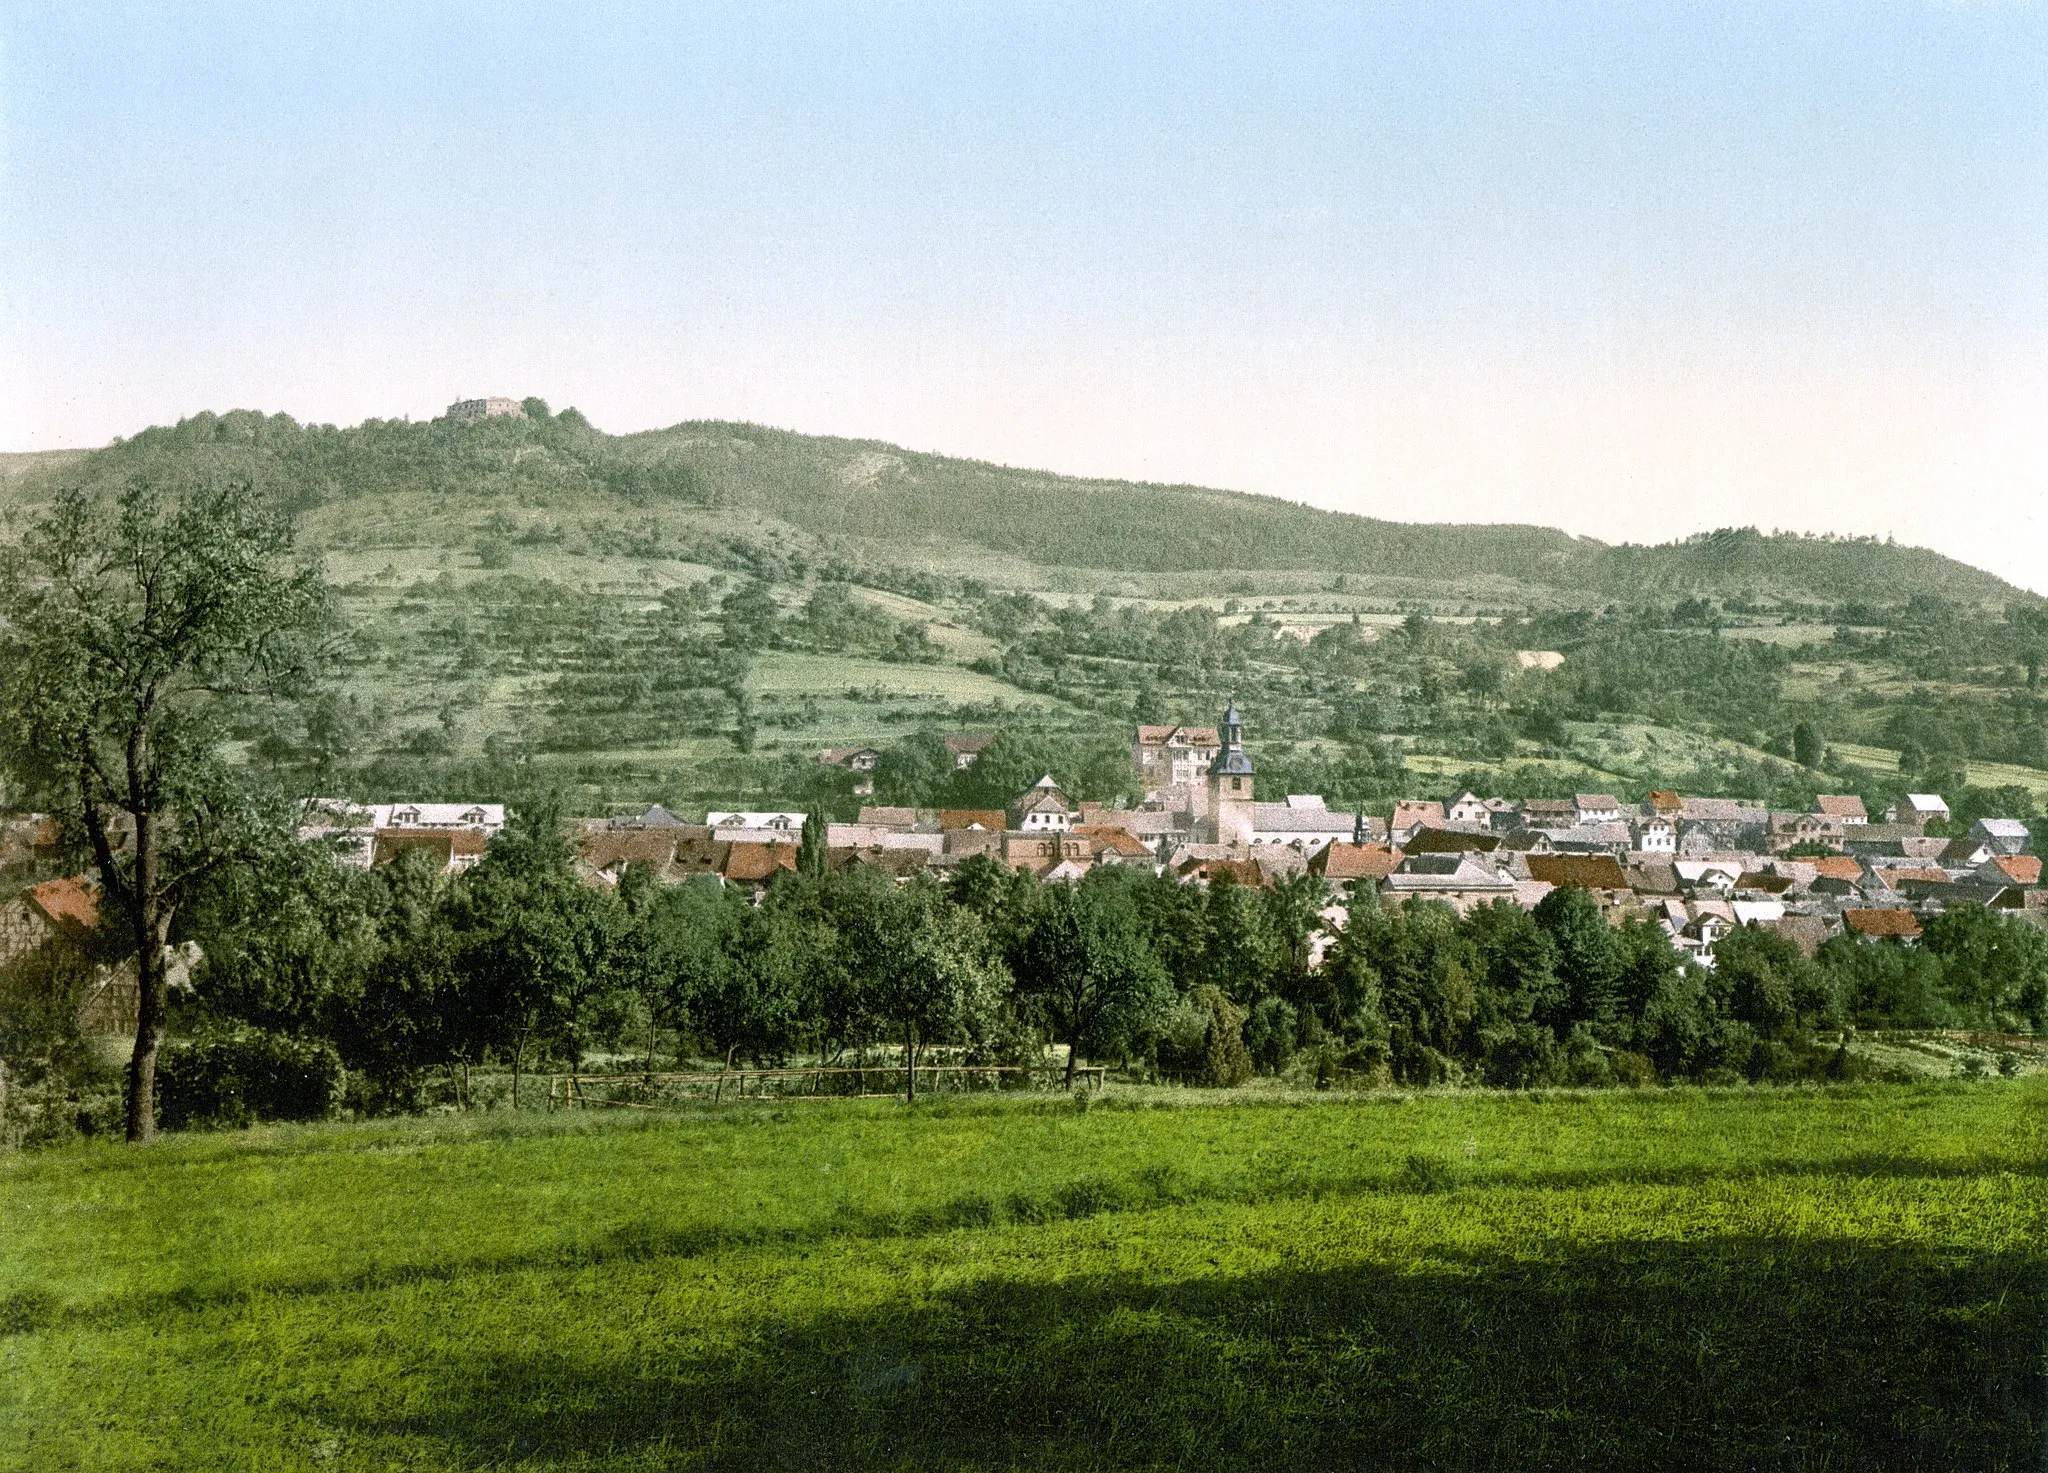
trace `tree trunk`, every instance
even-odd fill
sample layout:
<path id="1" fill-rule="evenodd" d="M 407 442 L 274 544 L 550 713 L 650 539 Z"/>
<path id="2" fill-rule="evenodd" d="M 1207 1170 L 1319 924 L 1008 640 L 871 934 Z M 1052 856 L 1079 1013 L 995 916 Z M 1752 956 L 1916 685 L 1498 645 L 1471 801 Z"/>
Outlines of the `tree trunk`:
<path id="1" fill-rule="evenodd" d="M 1078 1029 L 1070 1032 L 1069 1050 L 1065 1075 L 1065 1087 L 1070 1093 L 1075 1081 L 1078 1056 Z"/>
<path id="2" fill-rule="evenodd" d="M 128 1071 L 126 1138 L 131 1144 L 151 1141 L 155 1132 L 154 1103 L 156 1066 L 167 1018 L 167 993 L 164 954 L 169 918 L 147 914 L 157 907 L 143 899 L 136 907 L 137 956 L 138 1013 L 137 1032 Z M 147 894 L 141 888 L 142 864 L 138 862 L 136 887 L 138 898 Z"/>
<path id="3" fill-rule="evenodd" d="M 906 1020 L 905 1031 L 906 1103 L 915 1105 L 915 1058 L 913 1040 L 913 1025 Z"/>
<path id="4" fill-rule="evenodd" d="M 520 1030 L 515 1035 L 515 1050 L 513 1064 L 513 1079 L 512 1106 L 515 1111 L 519 1108 L 521 1071 L 525 1038 L 525 1030 Z"/>

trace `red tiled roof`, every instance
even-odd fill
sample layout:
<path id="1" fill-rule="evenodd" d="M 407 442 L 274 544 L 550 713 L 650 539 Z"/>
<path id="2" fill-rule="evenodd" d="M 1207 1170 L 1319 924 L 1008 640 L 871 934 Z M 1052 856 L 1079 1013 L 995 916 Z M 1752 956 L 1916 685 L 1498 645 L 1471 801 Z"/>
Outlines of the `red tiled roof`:
<path id="1" fill-rule="evenodd" d="M 1815 801 L 1817 812 L 1825 816 L 1844 818 L 1867 818 L 1867 811 L 1861 797 L 1856 795 L 1819 795 Z"/>
<path id="2" fill-rule="evenodd" d="M 1144 857 L 1151 853 L 1140 839 L 1119 826 L 1103 824 L 1076 825 L 1072 833 L 1088 840 L 1092 851 L 1097 855 L 1108 850 L 1127 857 Z"/>
<path id="3" fill-rule="evenodd" d="M 982 810 L 949 809 L 940 811 L 939 824 L 942 833 L 967 830 L 977 827 L 993 832 L 1001 832 L 1007 828 L 1006 814 L 1001 810 Z"/>
<path id="4" fill-rule="evenodd" d="M 1266 874 L 1254 859 L 1193 859 L 1182 863 L 1178 872 L 1182 880 L 1199 880 L 1213 883 L 1221 878 L 1249 887 L 1259 887 L 1266 883 Z"/>
<path id="5" fill-rule="evenodd" d="M 1498 849 L 1502 842 L 1499 834 L 1477 834 L 1447 829 L 1438 829 L 1424 826 L 1406 844 L 1409 853 L 1459 853 L 1464 852 L 1489 853 Z"/>
<path id="6" fill-rule="evenodd" d="M 1862 873 L 1861 862 L 1852 856 L 1830 855 L 1817 857 L 1811 861 L 1815 866 L 1817 877 L 1837 880 L 1854 881 L 1860 878 Z"/>
<path id="7" fill-rule="evenodd" d="M 2016 884 L 2026 886 L 2036 885 L 2041 881 L 2042 861 L 2039 856 L 2027 855 L 2012 856 L 1994 856 L 1991 861 Z"/>
<path id="8" fill-rule="evenodd" d="M 74 940 L 82 939 L 94 929 L 98 920 L 98 888 L 79 875 L 38 884 L 27 891 L 26 899 L 58 929 Z"/>
<path id="9" fill-rule="evenodd" d="M 1560 887 L 1574 886 L 1585 889 L 1626 890 L 1630 888 L 1627 876 L 1619 862 L 1612 855 L 1530 854 L 1526 861 L 1532 878 Z"/>
<path id="10" fill-rule="evenodd" d="M 1739 890 L 1759 890 L 1772 894 L 1781 894 L 1792 888 L 1793 880 L 1786 876 L 1755 871 L 1745 871 L 1735 880 L 1733 888 Z"/>
<path id="11" fill-rule="evenodd" d="M 726 856 L 723 875 L 726 880 L 749 883 L 767 880 L 779 871 L 795 871 L 798 845 L 748 842 L 732 842 Z"/>
<path id="12" fill-rule="evenodd" d="M 1404 858 L 1403 850 L 1384 845 L 1373 844 L 1331 843 L 1309 859 L 1308 871 L 1333 881 L 1360 879 L 1382 879 L 1391 874 Z"/>
<path id="13" fill-rule="evenodd" d="M 1652 790 L 1648 795 L 1648 803 L 1655 812 L 1665 815 L 1675 814 L 1683 808 L 1683 801 L 1675 791 L 1667 790 Z"/>
<path id="14" fill-rule="evenodd" d="M 1441 827 L 1446 822 L 1443 804 L 1432 800 L 1400 800 L 1394 806 L 1390 828 L 1400 829 L 1418 825 L 1430 827 Z"/>
<path id="15" fill-rule="evenodd" d="M 1895 888 L 1901 881 L 1927 884 L 1953 884 L 1952 877 L 1943 869 L 1932 867 L 1900 867 L 1878 870 L 1877 874 L 1887 885 Z"/>
<path id="16" fill-rule="evenodd" d="M 618 865 L 643 862 L 659 866 L 666 866 L 673 857 L 679 836 L 676 830 L 650 829 L 646 830 L 604 830 L 586 834 L 580 842 L 580 856 L 592 869 L 603 871 Z"/>
<path id="17" fill-rule="evenodd" d="M 1843 923 L 1848 930 L 1864 935 L 1880 937 L 1918 937 L 1921 933 L 1920 925 L 1910 911 L 1896 908 L 1876 909 L 1845 909 L 1842 913 Z"/>

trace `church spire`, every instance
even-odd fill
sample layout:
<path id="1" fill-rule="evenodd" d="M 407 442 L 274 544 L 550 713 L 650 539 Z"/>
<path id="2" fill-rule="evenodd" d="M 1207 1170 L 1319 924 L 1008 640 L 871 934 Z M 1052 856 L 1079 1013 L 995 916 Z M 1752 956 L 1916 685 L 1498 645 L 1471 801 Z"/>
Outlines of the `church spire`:
<path id="1" fill-rule="evenodd" d="M 1211 768 L 1212 772 L 1224 775 L 1249 776 L 1254 771 L 1251 762 L 1243 747 L 1243 720 L 1233 698 L 1228 704 L 1221 723 L 1221 749 Z"/>

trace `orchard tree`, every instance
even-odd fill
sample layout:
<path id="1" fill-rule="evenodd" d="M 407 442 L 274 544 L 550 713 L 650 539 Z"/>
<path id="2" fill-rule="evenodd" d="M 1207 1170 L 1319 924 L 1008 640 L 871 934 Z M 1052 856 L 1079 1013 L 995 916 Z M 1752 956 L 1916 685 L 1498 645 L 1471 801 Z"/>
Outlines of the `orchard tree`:
<path id="1" fill-rule="evenodd" d="M 127 1138 L 138 1143 L 153 1136 L 155 1066 L 166 1021 L 166 946 L 181 905 L 196 883 L 243 855 L 277 826 L 223 750 L 230 719 L 308 682 L 322 656 L 331 603 L 316 568 L 295 558 L 291 526 L 246 484 L 162 484 L 138 478 L 112 497 L 76 486 L 62 491 L 0 564 L 0 758 L 26 789 L 56 806 L 89 844 L 110 918 L 136 956 L 139 1019 L 126 1082 Z"/>
<path id="2" fill-rule="evenodd" d="M 1069 1044 L 1066 1085 L 1072 1087 L 1078 1055 L 1134 1031 L 1171 1003 L 1172 988 L 1165 971 L 1146 938 L 1127 896 L 1106 884 L 1083 882 L 1080 886 L 1048 885 L 1039 893 L 1034 911 L 1012 949 L 1018 991 L 1034 1001 L 1055 1036 Z"/>

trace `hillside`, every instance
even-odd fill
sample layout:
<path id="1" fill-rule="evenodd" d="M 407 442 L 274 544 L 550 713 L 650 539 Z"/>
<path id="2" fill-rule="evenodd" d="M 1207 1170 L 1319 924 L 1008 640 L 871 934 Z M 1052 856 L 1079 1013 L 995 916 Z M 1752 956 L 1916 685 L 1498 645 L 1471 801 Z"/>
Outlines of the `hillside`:
<path id="1" fill-rule="evenodd" d="M 546 420 L 499 419 L 473 425 L 372 421 L 344 430 L 249 412 L 199 415 L 81 457 L 0 469 L 0 494 L 31 497 L 61 476 L 114 481 L 146 465 L 252 477 L 310 517 L 309 528 L 337 546 L 428 544 L 469 548 L 479 536 L 581 532 L 604 548 L 626 530 L 665 538 L 743 533 L 795 552 L 893 564 L 948 547 L 973 549 L 1038 566 L 1151 574 L 1285 570 L 1461 585 L 1494 579 L 1577 597 L 1707 596 L 1896 603 L 1917 593 L 1988 604 L 2029 597 L 1996 577 L 1930 551 L 1869 541 L 1721 531 L 1662 546 L 1613 546 L 1536 526 L 1395 523 L 1231 491 L 1066 477 L 848 440 L 718 422 L 692 422 L 634 436 L 607 436 L 571 409 Z"/>
<path id="2" fill-rule="evenodd" d="M 245 751 L 284 764 L 313 789 L 395 799 L 430 792 L 498 797 L 543 780 L 586 806 L 856 805 L 845 773 L 818 766 L 820 749 L 861 743 L 893 752 L 884 784 L 898 801 L 1001 805 L 1002 783 L 1052 770 L 1081 795 L 1113 798 L 1128 782 L 1128 721 L 1209 719 L 1233 695 L 1248 710 L 1268 790 L 1374 803 L 1465 784 L 1530 795 L 1671 786 L 1775 796 L 1796 807 L 1817 791 L 1862 792 L 1877 812 L 1904 786 L 1960 790 L 1968 782 L 2048 791 L 2048 604 L 1987 574 L 1920 548 L 1722 531 L 1659 547 L 1612 546 L 1537 527 L 1398 524 L 1218 490 L 1074 479 L 844 440 L 709 421 L 618 437 L 533 402 L 533 415 L 467 424 L 373 420 L 344 430 L 249 412 L 199 415 L 98 450 L 0 458 L 0 534 L 65 482 L 114 487 L 135 476 L 249 479 L 291 511 L 340 594 L 350 653 L 319 709 L 239 712 Z M 958 791 L 919 734 L 997 729 L 1008 746 L 982 791 Z M 1523 668 L 1528 649 L 1560 654 L 1558 668 Z"/>

